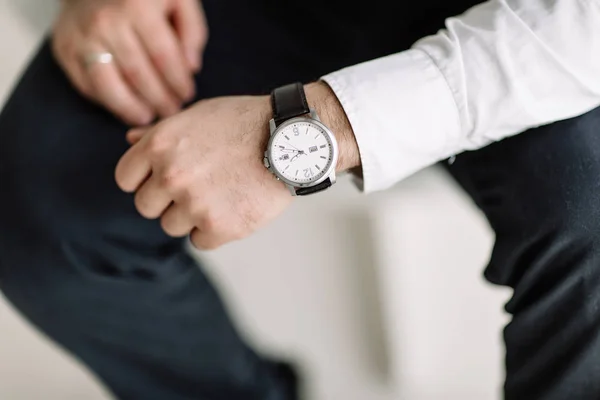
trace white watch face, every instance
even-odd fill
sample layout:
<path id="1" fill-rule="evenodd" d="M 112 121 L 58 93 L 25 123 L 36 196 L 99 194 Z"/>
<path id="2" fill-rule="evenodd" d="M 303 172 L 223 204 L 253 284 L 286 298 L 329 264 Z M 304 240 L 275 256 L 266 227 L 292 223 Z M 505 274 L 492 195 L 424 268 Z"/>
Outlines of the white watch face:
<path id="1" fill-rule="evenodd" d="M 330 170 L 335 157 L 335 147 L 327 131 L 319 125 L 309 121 L 300 120 L 286 125 L 277 131 L 271 141 L 270 158 L 272 167 L 283 177 L 292 183 L 303 184 L 315 182 L 324 176 Z"/>

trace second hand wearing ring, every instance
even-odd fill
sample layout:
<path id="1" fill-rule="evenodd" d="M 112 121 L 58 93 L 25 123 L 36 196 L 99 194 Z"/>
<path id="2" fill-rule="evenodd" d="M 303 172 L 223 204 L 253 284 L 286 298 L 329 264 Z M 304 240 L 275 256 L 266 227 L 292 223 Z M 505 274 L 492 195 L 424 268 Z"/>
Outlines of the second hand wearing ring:
<path id="1" fill-rule="evenodd" d="M 98 100 L 118 115 L 122 115 L 125 120 L 133 125 L 146 125 L 150 123 L 157 117 L 165 118 L 177 113 L 185 102 L 190 100 L 194 93 L 194 84 L 190 72 L 187 92 L 182 96 L 183 90 L 179 90 L 179 95 L 175 90 L 164 75 L 159 72 L 148 55 L 143 51 L 138 43 L 130 46 L 139 50 L 127 52 L 122 49 L 115 51 L 90 51 L 83 53 L 82 60 Z"/>

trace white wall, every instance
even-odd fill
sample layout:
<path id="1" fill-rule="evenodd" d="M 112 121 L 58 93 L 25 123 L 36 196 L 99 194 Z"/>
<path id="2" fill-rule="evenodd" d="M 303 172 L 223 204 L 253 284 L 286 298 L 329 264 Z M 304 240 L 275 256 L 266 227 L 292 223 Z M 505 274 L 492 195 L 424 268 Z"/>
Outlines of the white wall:
<path id="1" fill-rule="evenodd" d="M 429 169 L 389 192 L 366 197 L 357 193 L 346 180 L 324 195 L 301 199 L 279 220 L 250 239 L 230 245 L 213 253 L 202 255 L 246 334 L 262 350 L 299 359 L 307 376 L 306 398 L 313 400 L 350 400 L 433 399 L 488 400 L 497 399 L 501 380 L 501 357 L 500 328 L 504 320 L 500 306 L 507 293 L 484 285 L 480 277 L 492 240 L 488 227 L 461 191 L 438 169 Z M 87 372 L 28 326 L 7 304 L 0 301 L 0 400 L 107 399 L 106 395 Z M 5 98 L 17 75 L 49 22 L 55 2 L 45 0 L 0 0 L 0 104 Z"/>

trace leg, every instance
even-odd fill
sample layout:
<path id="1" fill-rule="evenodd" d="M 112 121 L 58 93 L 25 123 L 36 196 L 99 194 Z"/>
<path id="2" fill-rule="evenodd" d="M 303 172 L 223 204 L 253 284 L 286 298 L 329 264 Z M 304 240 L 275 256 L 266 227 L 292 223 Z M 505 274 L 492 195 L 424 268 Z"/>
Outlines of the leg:
<path id="1" fill-rule="evenodd" d="M 492 283 L 509 286 L 514 289 L 514 295 L 505 308 L 513 317 L 504 333 L 507 352 L 505 394 L 507 400 L 534 399 L 539 400 L 600 399 L 600 328 L 600 218 L 598 211 L 600 164 L 600 108 L 580 117 L 539 128 L 480 150 L 459 155 L 449 170 L 470 194 L 484 212 L 497 235 L 495 247 L 485 276 Z"/>
<path id="2" fill-rule="evenodd" d="M 127 148 L 124 138 L 126 127 L 102 110 L 87 102 L 75 93 L 54 61 L 46 43 L 38 54 L 0 116 L 0 287 L 13 304 L 45 333 L 88 365 L 119 398 L 153 400 L 201 399 L 286 400 L 294 398 L 293 379 L 286 371 L 259 358 L 240 339 L 212 285 L 184 250 L 184 242 L 165 237 L 156 221 L 146 221 L 135 212 L 131 196 L 118 191 L 113 177 L 115 164 Z M 228 94 L 266 92 L 276 84 L 320 74 L 320 70 L 304 65 L 302 73 L 268 56 L 269 47 L 294 50 L 293 44 L 270 41 L 272 25 L 263 20 L 265 29 L 261 32 L 251 29 L 261 15 L 252 18 L 251 9 L 221 18 L 227 8 L 222 1 L 205 1 L 212 30 L 212 40 L 206 55 L 205 67 L 197 82 L 199 94 L 204 97 Z M 293 64 L 294 55 L 280 52 L 279 59 Z"/>
<path id="3" fill-rule="evenodd" d="M 136 215 L 130 196 L 118 192 L 113 179 L 114 165 L 126 148 L 124 137 L 126 128 L 103 111 L 86 102 L 73 92 L 53 61 L 46 44 L 38 55 L 0 117 L 0 226 L 0 287 L 17 308 L 43 331 L 87 364 L 120 399 L 292 399 L 292 380 L 283 378 L 275 367 L 259 358 L 240 339 L 212 285 L 184 250 L 184 243 L 164 236 L 155 221 L 147 221 Z"/>

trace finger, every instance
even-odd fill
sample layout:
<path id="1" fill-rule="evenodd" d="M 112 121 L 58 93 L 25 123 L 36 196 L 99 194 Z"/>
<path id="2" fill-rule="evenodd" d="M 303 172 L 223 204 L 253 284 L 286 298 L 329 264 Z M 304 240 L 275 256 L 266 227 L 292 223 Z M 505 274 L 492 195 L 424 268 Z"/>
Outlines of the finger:
<path id="1" fill-rule="evenodd" d="M 145 181 L 137 191 L 135 197 L 135 204 L 138 211 L 143 217 L 150 219 L 155 219 L 161 216 L 166 209 L 168 208 L 172 201 L 171 195 L 161 185 L 160 179 L 153 175 Z"/>
<path id="2" fill-rule="evenodd" d="M 201 230 L 195 227 L 190 234 L 190 238 L 192 243 L 197 249 L 206 250 L 213 250 L 221 246 L 228 241 L 213 233 L 206 232 Z"/>
<path id="3" fill-rule="evenodd" d="M 208 36 L 207 21 L 202 7 L 200 1 L 196 0 L 180 0 L 175 3 L 175 7 L 173 11 L 173 24 L 177 34 L 183 47 L 184 53 L 190 67 L 193 71 L 198 72 L 201 66 L 201 54 L 206 44 Z"/>
<path id="4" fill-rule="evenodd" d="M 174 93 L 178 95 L 180 99 L 187 101 L 193 98 L 195 91 L 192 75 L 187 67 L 187 62 L 183 54 L 183 51 L 173 30 L 166 20 L 158 14 L 148 13 L 155 16 L 138 20 L 136 29 L 137 33 L 144 45 L 154 65 L 157 70 L 169 84 Z"/>
<path id="5" fill-rule="evenodd" d="M 141 128 L 135 128 L 137 129 L 132 129 L 126 134 L 126 138 L 127 142 L 131 145 L 134 145 L 140 141 L 147 131 L 147 129 Z"/>
<path id="6" fill-rule="evenodd" d="M 150 108 L 140 99 L 133 92 L 129 86 L 125 82 L 119 72 L 114 62 L 109 64 L 95 63 L 87 67 L 87 71 L 89 79 L 93 88 L 94 96 L 101 103 L 109 110 L 121 118 L 126 122 L 133 125 L 145 125 L 153 121 L 154 115 Z"/>
<path id="7" fill-rule="evenodd" d="M 181 108 L 181 102 L 171 91 L 167 83 L 163 81 L 156 70 L 139 40 L 136 34 L 130 26 L 124 26 L 114 30 L 105 40 L 113 52 L 117 61 L 121 74 L 124 78 L 147 104 L 162 117 L 165 118 L 174 114 Z"/>
<path id="8" fill-rule="evenodd" d="M 161 225 L 163 230 L 171 237 L 183 237 L 188 235 L 194 228 L 191 216 L 184 209 L 184 208 L 175 203 L 165 211 L 161 218 Z"/>
<path id="9" fill-rule="evenodd" d="M 70 81 L 73 85 L 80 93 L 89 98 L 93 98 L 92 94 L 91 85 L 87 77 L 85 70 L 82 66 L 75 50 L 75 46 L 63 43 L 59 43 L 59 39 L 54 38 L 52 42 L 52 48 L 54 56 L 63 68 Z"/>
<path id="10" fill-rule="evenodd" d="M 115 172 L 115 177 L 117 184 L 123 191 L 131 193 L 137 190 L 151 173 L 151 165 L 150 160 L 143 150 L 144 140 L 142 140 L 129 149 L 123 156 L 118 163 Z"/>
<path id="11" fill-rule="evenodd" d="M 90 83 L 84 67 L 75 59 L 74 59 L 68 71 L 69 76 L 73 84 L 81 93 L 83 95 L 89 98 L 93 98 L 95 100 L 93 92 L 91 83 Z"/>

